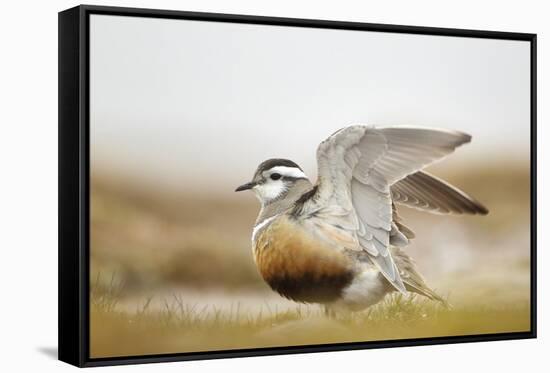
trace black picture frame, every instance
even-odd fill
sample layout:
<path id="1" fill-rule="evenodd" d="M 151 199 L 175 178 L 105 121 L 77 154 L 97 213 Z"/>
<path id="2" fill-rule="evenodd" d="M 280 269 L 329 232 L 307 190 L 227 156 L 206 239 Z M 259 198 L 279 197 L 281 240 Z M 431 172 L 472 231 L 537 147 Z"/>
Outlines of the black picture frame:
<path id="1" fill-rule="evenodd" d="M 59 271 L 59 360 L 81 367 L 222 358 L 378 348 L 535 338 L 537 329 L 536 266 L 536 112 L 536 73 L 537 69 L 536 34 L 377 24 L 320 20 L 283 18 L 146 9 L 83 5 L 59 12 L 59 73 L 59 245 L 58 249 Z M 531 327 L 529 332 L 522 332 L 382 341 L 286 347 L 137 356 L 124 356 L 112 358 L 90 358 L 89 347 L 89 180 L 89 19 L 94 14 L 238 23 L 329 29 L 356 30 L 416 34 L 529 41 L 531 54 L 531 115 L 530 119 L 531 161 L 530 165 L 531 185 L 531 280 Z"/>

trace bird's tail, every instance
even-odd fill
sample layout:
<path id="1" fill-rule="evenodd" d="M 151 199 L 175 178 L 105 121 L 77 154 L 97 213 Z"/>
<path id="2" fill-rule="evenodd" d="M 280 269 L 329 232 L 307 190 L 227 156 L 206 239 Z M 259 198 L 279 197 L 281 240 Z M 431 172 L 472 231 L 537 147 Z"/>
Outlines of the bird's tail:
<path id="1" fill-rule="evenodd" d="M 437 301 L 447 308 L 451 308 L 450 304 L 427 285 L 421 274 L 417 271 L 416 266 L 412 258 L 411 258 L 402 250 L 398 247 L 391 246 L 391 248 L 394 260 L 400 272 L 404 284 L 407 290 L 428 297 L 429 299 Z"/>

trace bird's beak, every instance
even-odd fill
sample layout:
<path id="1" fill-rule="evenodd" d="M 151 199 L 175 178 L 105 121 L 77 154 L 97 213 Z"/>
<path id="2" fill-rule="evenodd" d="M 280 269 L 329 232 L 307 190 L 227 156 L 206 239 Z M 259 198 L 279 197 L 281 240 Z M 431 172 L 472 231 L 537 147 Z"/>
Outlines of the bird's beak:
<path id="1" fill-rule="evenodd" d="M 257 185 L 257 183 L 253 181 L 242 185 L 236 188 L 235 192 L 237 192 L 251 189 Z"/>

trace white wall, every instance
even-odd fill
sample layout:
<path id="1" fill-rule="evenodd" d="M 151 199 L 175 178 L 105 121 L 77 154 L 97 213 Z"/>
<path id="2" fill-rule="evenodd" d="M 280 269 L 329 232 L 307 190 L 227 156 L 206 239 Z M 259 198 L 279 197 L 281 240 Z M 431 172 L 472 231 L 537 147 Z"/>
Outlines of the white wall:
<path id="1" fill-rule="evenodd" d="M 0 91 L 2 105 L 0 111 L 0 171 L 1 179 L 0 208 L 0 285 L 1 289 L 0 346 L 2 371 L 28 371 L 33 368 L 68 371 L 69 367 L 52 359 L 46 352 L 56 348 L 57 202 L 57 11 L 76 5 L 73 1 L 12 1 L 2 3 L 1 21 Z M 546 103 L 548 99 L 548 52 L 550 45 L 546 38 L 550 30 L 543 1 L 421 1 L 350 2 L 344 1 L 274 1 L 215 0 L 177 1 L 95 1 L 99 4 L 325 19 L 526 32 L 539 33 L 539 145 L 548 142 Z M 500 342 L 301 355 L 140 366 L 113 369 L 139 371 L 177 371 L 200 372 L 230 370 L 273 372 L 303 370 L 324 372 L 349 370 L 360 371 L 405 371 L 441 372 L 488 371 L 517 372 L 548 365 L 545 353 L 549 349 L 548 296 L 549 271 L 543 271 L 549 264 L 546 249 L 548 245 L 548 217 L 548 213 L 539 215 L 539 305 L 539 340 Z M 539 192 L 539 211 L 549 210 L 548 198 Z M 549 182 L 547 174 L 539 167 L 539 190 Z M 548 151 L 539 152 L 539 165 L 548 164 Z"/>

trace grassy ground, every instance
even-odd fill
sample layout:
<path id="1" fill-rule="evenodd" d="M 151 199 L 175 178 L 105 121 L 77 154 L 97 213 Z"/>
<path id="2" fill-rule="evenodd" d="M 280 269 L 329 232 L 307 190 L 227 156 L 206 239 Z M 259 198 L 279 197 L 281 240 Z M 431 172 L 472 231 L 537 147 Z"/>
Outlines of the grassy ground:
<path id="1" fill-rule="evenodd" d="M 251 313 L 241 310 L 237 302 L 229 311 L 223 311 L 214 305 L 199 306 L 185 303 L 183 299 L 175 296 L 164 301 L 164 309 L 154 310 L 149 307 L 151 301 L 146 299 L 140 309 L 133 313 L 117 310 L 116 293 L 91 294 L 91 356 L 96 357 L 121 356 L 167 353 L 282 346 L 353 342 L 507 332 L 529 330 L 529 304 L 525 302 L 496 307 L 484 306 L 458 306 L 447 308 L 423 298 L 396 294 L 388 297 L 381 303 L 364 312 L 347 315 L 340 315 L 335 319 L 326 318 L 321 309 L 314 306 L 298 305 L 293 309 L 278 311 L 267 306 L 260 312 Z"/>
<path id="2" fill-rule="evenodd" d="M 431 286 L 449 298 L 454 307 L 449 310 L 425 299 L 393 296 L 368 311 L 328 320 L 317 307 L 282 302 L 262 281 L 252 259 L 250 244 L 251 228 L 258 210 L 257 203 L 252 196 L 233 196 L 232 188 L 227 195 L 202 196 L 187 192 L 173 194 L 146 189 L 94 175 L 91 200 L 91 355 L 97 357 L 348 342 L 522 331 L 529 330 L 529 179 L 527 169 L 485 168 L 442 176 L 474 195 L 490 208 L 490 215 L 482 217 L 441 217 L 402 208 L 401 213 L 418 236 L 406 250 L 415 260 Z"/>

